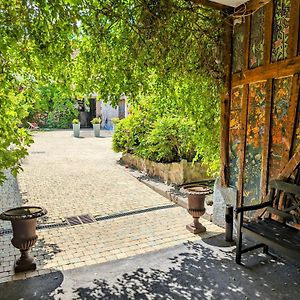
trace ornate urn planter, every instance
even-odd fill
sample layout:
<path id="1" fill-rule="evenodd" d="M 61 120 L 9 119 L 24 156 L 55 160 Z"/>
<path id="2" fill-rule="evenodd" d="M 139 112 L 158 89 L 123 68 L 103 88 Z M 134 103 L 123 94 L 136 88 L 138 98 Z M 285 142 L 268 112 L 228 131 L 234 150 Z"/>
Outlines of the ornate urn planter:
<path id="1" fill-rule="evenodd" d="M 15 266 L 15 272 L 19 272 L 32 270 L 36 270 L 36 264 L 33 257 L 28 254 L 31 248 L 36 242 L 38 238 L 36 232 L 37 218 L 43 216 L 48 212 L 46 210 L 40 207 L 32 206 L 24 206 L 8 210 L 0 215 L 0 219 L 5 220 L 11 221 L 12 225 L 13 233 L 13 237 L 11 241 L 14 247 L 18 248 L 21 253 L 21 257 L 16 261 Z"/>
<path id="2" fill-rule="evenodd" d="M 187 209 L 190 215 L 192 215 L 193 219 L 193 223 L 186 225 L 186 229 L 195 234 L 202 233 L 206 231 L 206 229 L 199 221 L 199 217 L 201 217 L 205 212 L 205 196 L 214 192 L 209 187 L 202 185 L 195 185 L 193 186 L 189 186 L 183 187 L 183 191 L 187 193 L 188 199 L 188 209 Z"/>

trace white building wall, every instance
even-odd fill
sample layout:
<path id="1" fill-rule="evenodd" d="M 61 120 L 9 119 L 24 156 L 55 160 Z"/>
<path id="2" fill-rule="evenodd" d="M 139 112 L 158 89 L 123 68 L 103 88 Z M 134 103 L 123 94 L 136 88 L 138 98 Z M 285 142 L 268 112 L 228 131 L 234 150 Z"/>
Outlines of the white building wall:
<path id="1" fill-rule="evenodd" d="M 111 107 L 113 106 L 109 103 L 106 103 L 106 104 L 102 101 L 100 101 L 101 105 L 100 112 L 100 116 L 102 120 L 101 126 L 104 127 L 106 127 L 108 129 L 112 129 L 112 119 L 118 117 L 118 108 L 116 107 Z"/>

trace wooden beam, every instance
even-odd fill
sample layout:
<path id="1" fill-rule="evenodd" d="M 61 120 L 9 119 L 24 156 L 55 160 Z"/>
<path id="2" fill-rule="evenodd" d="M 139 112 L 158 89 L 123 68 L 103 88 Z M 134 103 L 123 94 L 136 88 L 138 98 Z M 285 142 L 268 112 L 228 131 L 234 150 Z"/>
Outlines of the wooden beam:
<path id="1" fill-rule="evenodd" d="M 273 100 L 273 80 L 269 79 L 266 84 L 266 97 L 265 116 L 265 120 L 264 133 L 263 140 L 262 161 L 262 165 L 261 180 L 260 184 L 261 188 L 261 199 L 265 199 L 263 198 L 267 195 L 268 189 L 268 176 L 269 164 L 270 144 L 271 122 L 272 98 Z"/>
<path id="2" fill-rule="evenodd" d="M 242 206 L 243 202 L 243 197 L 244 179 L 245 157 L 246 140 L 247 128 L 248 107 L 248 103 L 249 85 L 244 85 L 243 90 L 242 108 L 241 119 L 241 130 L 240 143 L 239 164 L 239 169 L 238 188 L 237 207 L 238 207 Z"/>
<path id="3" fill-rule="evenodd" d="M 222 186 L 228 186 L 228 182 L 229 156 L 229 131 L 230 113 L 231 91 L 231 79 L 232 69 L 231 71 L 232 63 L 232 24 L 229 22 L 232 20 L 227 20 L 224 26 L 225 30 L 224 35 L 224 40 L 225 52 L 226 52 L 224 64 L 225 64 L 225 90 L 221 100 L 221 127 L 220 140 L 221 170 L 220 177 Z"/>
<path id="4" fill-rule="evenodd" d="M 298 0 L 292 0 L 291 3 L 291 11 L 289 27 L 288 46 L 288 58 L 291 58 L 297 56 L 298 46 L 299 31 L 300 15 L 300 1 Z"/>
<path id="5" fill-rule="evenodd" d="M 222 4 L 218 3 L 208 0 L 191 0 L 189 1 L 195 4 L 204 6 L 218 10 L 226 11 L 225 10 L 232 12 L 230 11 L 234 9 L 233 8 L 229 6 Z"/>
<path id="6" fill-rule="evenodd" d="M 286 140 L 283 146 L 284 148 L 281 161 L 281 169 L 282 167 L 282 170 L 289 160 L 291 153 L 292 146 L 293 140 L 293 136 L 295 128 L 295 125 L 297 117 L 297 111 L 299 95 L 299 74 L 297 74 L 293 76 L 292 84 L 291 97 L 288 112 L 288 125 L 286 131 Z"/>
<path id="7" fill-rule="evenodd" d="M 265 5 L 269 2 L 272 2 L 272 0 L 251 0 L 235 8 L 235 12 L 237 13 L 233 14 L 237 16 L 241 15 L 242 16 L 244 14 L 250 14 L 257 10 L 261 7 Z"/>
<path id="8" fill-rule="evenodd" d="M 299 145 L 294 155 L 293 156 L 280 172 L 277 178 L 281 180 L 289 178 L 300 163 L 300 148 Z"/>
<path id="9" fill-rule="evenodd" d="M 300 73 L 300 56 L 295 57 L 281 61 L 276 62 L 266 66 L 261 66 L 254 69 L 248 70 L 243 73 L 232 74 L 232 85 L 233 87 L 260 81 L 266 80 L 272 78 L 278 78 L 288 76 L 293 74 Z"/>

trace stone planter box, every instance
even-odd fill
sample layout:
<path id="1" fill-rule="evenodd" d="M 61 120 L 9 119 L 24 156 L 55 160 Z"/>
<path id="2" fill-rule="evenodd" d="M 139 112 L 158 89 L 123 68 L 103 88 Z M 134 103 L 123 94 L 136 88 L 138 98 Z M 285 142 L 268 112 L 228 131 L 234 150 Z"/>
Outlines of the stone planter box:
<path id="1" fill-rule="evenodd" d="M 122 155 L 121 161 L 125 164 L 138 170 L 146 173 L 150 176 L 154 176 L 158 177 L 165 182 L 174 184 L 178 185 L 204 180 L 213 179 L 207 175 L 207 168 L 200 163 L 195 163 L 193 164 L 184 160 L 180 162 L 168 163 L 159 163 L 155 162 L 145 159 L 140 158 L 131 154 L 126 153 Z"/>

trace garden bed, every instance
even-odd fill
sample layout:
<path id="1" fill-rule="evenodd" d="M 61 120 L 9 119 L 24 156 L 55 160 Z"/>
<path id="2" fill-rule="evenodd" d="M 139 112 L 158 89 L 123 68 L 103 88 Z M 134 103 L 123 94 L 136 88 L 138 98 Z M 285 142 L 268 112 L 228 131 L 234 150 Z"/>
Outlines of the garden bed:
<path id="1" fill-rule="evenodd" d="M 125 153 L 121 159 L 122 163 L 146 173 L 150 176 L 154 176 L 158 177 L 165 182 L 174 184 L 178 185 L 205 180 L 213 179 L 207 175 L 207 168 L 202 164 L 198 162 L 193 164 L 184 160 L 180 162 L 168 163 L 158 163 L 147 159 L 143 159 L 131 154 Z"/>

